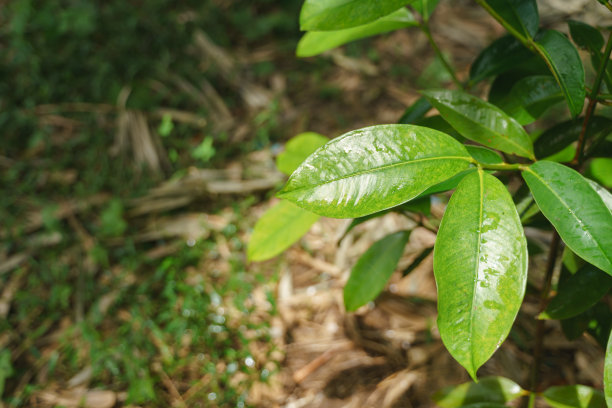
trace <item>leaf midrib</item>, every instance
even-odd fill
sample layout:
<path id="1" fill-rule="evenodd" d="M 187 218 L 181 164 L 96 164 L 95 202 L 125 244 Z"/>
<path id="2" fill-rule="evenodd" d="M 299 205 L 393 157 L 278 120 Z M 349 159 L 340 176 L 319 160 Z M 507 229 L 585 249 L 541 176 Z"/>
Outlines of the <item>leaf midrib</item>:
<path id="1" fill-rule="evenodd" d="M 464 160 L 471 164 L 474 160 L 470 155 L 469 157 L 463 156 L 437 156 L 433 157 L 413 160 L 400 162 L 352 173 L 342 177 L 338 177 L 324 182 L 312 185 L 303 186 L 286 191 L 281 190 L 279 197 L 303 190 L 311 190 L 327 184 L 333 183 L 350 178 L 357 177 L 382 171 L 396 167 L 407 166 L 418 163 L 436 160 Z"/>
<path id="2" fill-rule="evenodd" d="M 591 238 L 593 242 L 595 242 L 600 251 L 604 256 L 607 260 L 610 265 L 612 265 L 612 259 L 608 257 L 606 253 L 598 240 L 596 240 L 587 225 L 582 222 L 574 213 L 569 206 L 562 197 L 561 197 L 546 183 L 544 179 L 531 169 L 527 167 L 526 171 L 528 171 L 532 174 L 551 192 L 568 211 L 573 218 L 580 224 L 578 225 L 583 225 L 588 229 L 584 230 Z M 537 198 L 536 201 L 537 204 Z"/>
<path id="3" fill-rule="evenodd" d="M 475 254 L 475 269 L 472 296 L 472 301 L 470 305 L 470 325 L 469 330 L 471 342 L 469 343 L 473 345 L 476 344 L 472 341 L 474 337 L 473 329 L 474 325 L 474 306 L 478 283 L 479 262 L 481 250 L 481 242 L 483 218 L 484 196 L 484 184 L 483 173 L 480 168 L 478 172 L 479 180 L 479 212 L 478 235 L 478 247 Z M 472 368 L 474 371 L 474 375 L 476 375 L 477 366 L 474 359 L 475 355 L 473 348 L 471 351 L 471 358 Z"/>

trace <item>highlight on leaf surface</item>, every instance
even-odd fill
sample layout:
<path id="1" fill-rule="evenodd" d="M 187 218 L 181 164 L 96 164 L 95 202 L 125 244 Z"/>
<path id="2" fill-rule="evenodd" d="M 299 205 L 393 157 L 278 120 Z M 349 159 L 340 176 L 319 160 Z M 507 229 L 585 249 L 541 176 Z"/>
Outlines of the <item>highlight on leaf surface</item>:
<path id="1" fill-rule="evenodd" d="M 311 212 L 334 218 L 356 218 L 387 209 L 409 201 L 431 186 L 437 184 L 470 167 L 474 160 L 462 144 L 445 134 L 434 130 L 413 125 L 379 125 L 353 131 L 334 139 L 308 157 L 292 175 L 278 196 L 286 199 Z"/>
<path id="2" fill-rule="evenodd" d="M 507 189 L 498 179 L 482 171 L 478 171 L 465 176 L 451 197 L 440 226 L 434 249 L 434 273 L 438 291 L 438 326 L 442 340 L 453 357 L 467 370 L 471 377 L 475 379 L 478 368 L 488 360 L 506 338 L 516 317 L 524 296 L 527 278 L 527 244 L 517 210 Z"/>

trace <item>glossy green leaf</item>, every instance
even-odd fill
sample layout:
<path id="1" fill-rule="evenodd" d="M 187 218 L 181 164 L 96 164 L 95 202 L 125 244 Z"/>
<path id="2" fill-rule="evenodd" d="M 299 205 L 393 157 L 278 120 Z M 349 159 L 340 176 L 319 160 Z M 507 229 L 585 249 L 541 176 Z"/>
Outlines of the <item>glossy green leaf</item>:
<path id="1" fill-rule="evenodd" d="M 286 143 L 284 152 L 281 152 L 276 159 L 276 165 L 279 170 L 287 175 L 291 175 L 307 157 L 330 140 L 326 137 L 314 132 L 304 132 L 294 137 Z"/>
<path id="2" fill-rule="evenodd" d="M 250 239 L 247 252 L 247 256 L 250 261 L 261 261 L 269 259 L 279 254 L 288 248 L 302 237 L 319 218 L 319 216 L 302 209 L 287 201 L 283 200 L 270 208 L 257 222 Z"/>
<path id="3" fill-rule="evenodd" d="M 611 193 L 605 188 L 593 180 L 587 179 L 587 180 L 589 184 L 598 194 L 608 209 L 612 212 L 612 193 Z"/>
<path id="4" fill-rule="evenodd" d="M 589 164 L 589 171 L 593 178 L 603 185 L 608 188 L 612 188 L 612 158 L 594 158 Z"/>
<path id="5" fill-rule="evenodd" d="M 581 48 L 586 49 L 592 52 L 600 52 L 604 45 L 605 41 L 603 36 L 599 30 L 583 22 L 573 20 L 569 20 L 568 23 L 570 34 L 575 44 Z"/>
<path id="6" fill-rule="evenodd" d="M 413 1 L 411 5 L 413 9 L 419 13 L 424 21 L 427 22 L 430 18 L 434 11 L 440 0 L 417 0 Z"/>
<path id="7" fill-rule="evenodd" d="M 562 90 L 572 115 L 577 117 L 581 112 L 583 107 L 586 94 L 585 87 L 585 74 L 581 59 L 576 49 L 566 37 L 560 32 L 553 30 L 549 30 L 542 33 L 536 41 L 536 45 L 544 56 L 548 63 L 552 73 Z"/>
<path id="8" fill-rule="evenodd" d="M 562 150 L 572 143 L 577 141 L 582 130 L 583 120 L 581 117 L 574 120 L 571 120 L 560 123 L 548 129 L 538 137 L 534 144 L 534 150 L 537 158 L 544 158 L 554 154 Z M 607 134 L 612 131 L 612 120 L 602 116 L 593 116 L 590 120 L 586 135 L 586 138 L 590 140 L 599 137 L 603 134 Z"/>
<path id="9" fill-rule="evenodd" d="M 522 395 L 523 391 L 520 386 L 510 379 L 503 377 L 486 377 L 481 379 L 478 383 L 470 382 L 455 386 L 446 387 L 435 393 L 432 398 L 436 404 L 442 408 L 463 408 L 469 405 L 479 403 L 504 403 L 512 401 Z"/>
<path id="10" fill-rule="evenodd" d="M 497 18 L 504 21 L 517 32 L 526 37 L 533 37 L 537 32 L 539 24 L 539 15 L 537 5 L 535 0 L 484 0 L 491 8 Z"/>
<path id="11" fill-rule="evenodd" d="M 344 303 L 347 311 L 353 311 L 370 301 L 374 300 L 383 289 L 394 271 L 403 253 L 405 246 L 409 239 L 410 231 L 402 231 L 389 235 L 376 242 L 361 256 L 352 270 L 350 277 L 344 289 Z"/>
<path id="12" fill-rule="evenodd" d="M 522 125 L 530 124 L 536 120 L 541 116 L 550 108 L 564 99 L 563 95 L 554 78 L 550 76 L 530 76 L 522 79 L 515 83 L 508 95 L 502 100 L 497 105 L 509 115 L 515 119 Z"/>
<path id="13" fill-rule="evenodd" d="M 540 316 L 540 318 L 549 319 L 564 319 L 575 316 L 584 312 L 597 303 L 612 287 L 612 277 L 599 269 L 590 264 L 586 264 L 573 275 L 567 271 L 562 275 L 558 285 L 557 295 L 551 299 L 546 309 Z"/>
<path id="14" fill-rule="evenodd" d="M 590 387 L 582 385 L 572 385 L 570 386 L 559 386 L 551 387 L 542 393 L 542 397 L 554 408 L 606 408 L 606 404 L 603 393 Z"/>
<path id="15" fill-rule="evenodd" d="M 574 340 L 580 337 L 585 330 L 603 347 L 606 347 L 608 336 L 612 327 L 612 313 L 607 303 L 601 301 L 594 306 L 583 313 L 567 319 L 560 320 L 563 331 L 566 336 L 569 340 Z"/>
<path id="16" fill-rule="evenodd" d="M 539 72 L 543 64 L 540 58 L 539 58 L 520 43 L 517 39 L 510 35 L 506 35 L 494 41 L 480 53 L 470 68 L 470 83 L 474 84 L 482 80 L 492 76 L 496 76 L 514 69 L 528 70 L 531 72 Z"/>
<path id="17" fill-rule="evenodd" d="M 525 291 L 527 272 L 527 244 L 521 223 L 512 199 L 505 186 L 497 178 L 479 170 L 464 177 L 450 200 L 440 226 L 434 249 L 434 272 L 438 290 L 438 326 L 442 340 L 451 354 L 468 372 L 475 379 L 478 368 L 485 363 L 506 338 L 520 307 Z"/>
<path id="18" fill-rule="evenodd" d="M 413 199 L 426 189 L 468 168 L 472 160 L 464 146 L 446 134 L 434 130 L 412 125 L 380 125 L 353 131 L 332 140 L 313 154 L 296 170 L 278 195 L 291 201 L 309 211 L 335 218 L 356 218 L 393 207 Z"/>
<path id="19" fill-rule="evenodd" d="M 356 40 L 404 28 L 419 25 L 412 15 L 407 9 L 403 8 L 397 10 L 390 14 L 379 19 L 366 24 L 340 30 L 328 31 L 310 31 L 305 33 L 298 43 L 296 54 L 299 57 L 308 57 L 317 55 L 323 52 Z"/>
<path id="20" fill-rule="evenodd" d="M 415 102 L 407 109 L 397 123 L 404 124 L 413 124 L 418 120 L 423 118 L 426 113 L 432 108 L 431 104 L 423 97 L 421 97 Z"/>
<path id="21" fill-rule="evenodd" d="M 608 408 L 612 408 L 612 331 L 609 336 L 606 351 L 605 357 L 604 372 L 604 389 L 605 397 Z"/>
<path id="22" fill-rule="evenodd" d="M 499 108 L 467 93 L 455 90 L 428 90 L 422 92 L 432 105 L 437 108 L 443 118 L 453 126 L 460 134 L 468 139 L 478 142 L 484 145 L 504 152 L 534 159 L 532 142 L 522 126 Z"/>
<path id="23" fill-rule="evenodd" d="M 304 31 L 324 31 L 345 29 L 362 25 L 371 22 L 389 14 L 410 3 L 415 0 L 381 0 L 377 1 L 363 0 L 305 0 L 300 13 L 300 28 Z"/>
<path id="24" fill-rule="evenodd" d="M 443 119 L 441 115 L 433 115 L 431 116 L 424 117 L 415 121 L 414 124 L 425 127 L 440 131 L 447 134 L 452 137 L 459 142 L 463 143 L 467 140 L 457 132 L 447 121 Z M 431 105 L 427 100 L 427 104 Z"/>
<path id="25" fill-rule="evenodd" d="M 612 214 L 598 193 L 594 190 L 586 179 L 574 170 L 561 164 L 545 161 L 541 161 L 533 164 L 522 174 L 542 212 L 553 225 L 569 248 L 582 258 L 608 273 L 612 275 Z"/>
<path id="26" fill-rule="evenodd" d="M 503 163 L 503 157 L 498 153 L 492 150 L 488 149 L 484 147 L 471 145 L 466 145 L 466 150 L 467 148 L 469 154 L 481 164 L 498 164 Z"/>

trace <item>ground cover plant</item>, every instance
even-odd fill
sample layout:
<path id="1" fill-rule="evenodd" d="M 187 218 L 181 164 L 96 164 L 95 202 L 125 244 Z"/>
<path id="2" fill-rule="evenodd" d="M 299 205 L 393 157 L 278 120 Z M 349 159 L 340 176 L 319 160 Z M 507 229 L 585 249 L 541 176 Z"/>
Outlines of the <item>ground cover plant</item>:
<path id="1" fill-rule="evenodd" d="M 610 341 L 611 316 L 608 296 L 612 283 L 612 173 L 612 121 L 608 107 L 612 98 L 612 69 L 608 63 L 612 49 L 612 33 L 579 21 L 567 21 L 571 39 L 559 31 L 541 28 L 535 0 L 480 0 L 476 1 L 507 30 L 507 34 L 495 40 L 476 57 L 465 81 L 458 77 L 430 35 L 429 21 L 438 1 L 406 0 L 373 2 L 305 0 L 299 20 L 304 34 L 297 48 L 297 56 L 312 56 L 353 40 L 398 29 L 420 27 L 453 79 L 455 89 L 424 89 L 419 100 L 406 110 L 398 124 L 382 124 L 352 131 L 331 140 L 310 132 L 294 137 L 276 163 L 280 170 L 291 176 L 278 195 L 282 199 L 256 224 L 247 254 L 253 262 L 271 258 L 295 243 L 320 216 L 354 219 L 349 228 L 390 211 L 402 213 L 437 231 L 433 266 L 438 292 L 438 330 L 448 352 L 466 369 L 475 382 L 442 390 L 433 397 L 440 407 L 498 407 L 522 397 L 524 406 L 535 406 L 537 398 L 554 407 L 612 407 L 612 345 Z M 520 385 L 504 377 L 478 378 L 477 372 L 507 338 L 523 301 L 528 281 L 529 243 L 523 230 L 528 226 L 551 232 L 543 286 L 538 288 L 540 300 L 531 375 Z M 602 391 L 578 383 L 541 389 L 539 382 L 545 319 L 559 319 L 567 338 L 576 338 L 586 331 L 600 343 L 606 354 Z M 375 299 L 391 276 L 411 233 L 401 230 L 374 243 L 354 266 L 344 290 L 345 308 L 351 312 Z M 453 189 L 442 222 L 434 226 L 428 216 L 431 198 Z M 558 281 L 553 280 L 558 260 L 562 260 Z M 585 71 L 579 48 L 588 58 Z M 481 97 L 484 82 L 489 84 L 486 97 Z M 600 0 L 601 6 L 612 10 L 608 1 Z M 438 114 L 426 116 L 434 108 Z"/>

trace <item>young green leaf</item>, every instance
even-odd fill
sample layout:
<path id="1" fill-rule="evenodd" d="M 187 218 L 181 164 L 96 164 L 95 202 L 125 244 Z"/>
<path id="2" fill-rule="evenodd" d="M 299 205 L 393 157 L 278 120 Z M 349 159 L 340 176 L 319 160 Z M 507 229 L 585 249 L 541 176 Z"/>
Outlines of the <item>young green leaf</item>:
<path id="1" fill-rule="evenodd" d="M 347 311 L 353 311 L 370 301 L 374 300 L 383 289 L 397 266 L 410 235 L 410 231 L 401 231 L 389 235 L 376 242 L 361 256 L 352 270 L 350 277 L 344 289 L 344 303 Z"/>
<path id="2" fill-rule="evenodd" d="M 531 139 L 519 123 L 497 107 L 462 91 L 454 90 L 428 90 L 421 92 L 440 113 L 444 119 L 452 125 L 460 134 L 468 139 L 478 142 L 486 146 L 520 156 L 535 159 Z"/>
<path id="3" fill-rule="evenodd" d="M 488 149 L 484 147 L 471 145 L 465 145 L 466 148 L 472 157 L 482 164 L 498 164 L 503 163 L 503 159 L 500 154 L 495 151 Z"/>
<path id="4" fill-rule="evenodd" d="M 539 75 L 526 77 L 515 83 L 508 95 L 497 104 L 503 110 L 509 115 L 515 119 L 522 125 L 526 125 L 535 121 L 550 108 L 557 103 L 562 101 L 564 97 L 555 80 L 552 76 Z"/>
<path id="5" fill-rule="evenodd" d="M 517 39 L 510 35 L 506 35 L 494 41 L 480 53 L 470 68 L 470 83 L 474 84 L 482 80 L 492 76 L 496 76 L 508 71 L 518 68 L 536 72 L 540 71 L 543 65 L 541 59 L 531 52 L 522 44 Z"/>
<path id="6" fill-rule="evenodd" d="M 557 386 L 551 387 L 542 393 L 542 395 L 548 404 L 549 404 L 554 408 L 606 408 L 606 402 L 603 393 L 590 387 L 582 385 L 572 385 L 570 386 Z"/>
<path id="7" fill-rule="evenodd" d="M 587 263 L 585 266 L 572 275 L 568 270 L 561 274 L 561 278 L 558 286 L 557 295 L 551 299 L 546 309 L 539 317 L 545 319 L 564 319 L 575 316 L 582 313 L 587 310 L 599 301 L 612 287 L 612 277 L 599 269 Z"/>
<path id="8" fill-rule="evenodd" d="M 580 114 L 583 107 L 586 94 L 585 87 L 585 74 L 581 59 L 576 49 L 566 37 L 560 32 L 553 30 L 548 30 L 539 35 L 536 41 L 536 45 L 547 62 L 552 73 L 562 90 L 569 107 L 571 113 L 574 117 Z"/>
<path id="9" fill-rule="evenodd" d="M 308 156 L 330 140 L 324 136 L 314 132 L 304 132 L 294 137 L 286 143 L 284 152 L 281 152 L 276 159 L 276 165 L 279 170 L 285 174 L 291 175 Z"/>
<path id="10" fill-rule="evenodd" d="M 410 3 L 415 0 L 381 0 L 377 1 L 363 0 L 305 0 L 300 13 L 300 29 L 304 31 L 325 31 L 345 29 L 365 24 L 371 22 L 389 14 Z"/>
<path id="11" fill-rule="evenodd" d="M 520 386 L 510 379 L 503 377 L 487 377 L 480 379 L 478 383 L 470 382 L 455 386 L 445 387 L 434 394 L 432 398 L 435 403 L 442 408 L 465 408 L 468 404 L 483 403 L 498 403 L 502 404 L 513 400 L 521 396 L 524 392 Z"/>
<path id="12" fill-rule="evenodd" d="M 612 333 L 610 333 L 608 340 L 605 357 L 604 372 L 604 387 L 605 397 L 608 408 L 612 407 Z"/>
<path id="13" fill-rule="evenodd" d="M 278 195 L 291 201 L 309 211 L 334 218 L 356 218 L 396 206 L 412 199 L 428 188 L 468 168 L 473 160 L 462 145 L 448 135 L 434 130 L 411 125 L 380 125 L 353 131 L 332 140 L 309 157 L 293 174 Z"/>
<path id="14" fill-rule="evenodd" d="M 372 22 L 362 25 L 341 30 L 327 31 L 310 31 L 305 33 L 298 43 L 296 54 L 299 57 L 308 57 L 316 55 L 328 50 L 345 44 L 352 41 L 408 27 L 419 25 L 412 15 L 407 9 L 403 8 L 397 10 L 390 14 Z"/>
<path id="15" fill-rule="evenodd" d="M 247 258 L 251 261 L 261 261 L 269 259 L 279 254 L 289 247 L 302 237 L 320 217 L 296 206 L 290 202 L 282 200 L 267 211 L 257 222 L 249 242 L 247 253 Z"/>
<path id="16" fill-rule="evenodd" d="M 539 24 L 539 15 L 536 0 L 485 0 L 485 2 L 492 10 L 496 18 L 503 21 L 519 34 L 529 38 L 533 37 L 537 32 Z"/>
<path id="17" fill-rule="evenodd" d="M 506 338 L 520 307 L 525 291 L 527 272 L 527 244 L 519 217 L 511 197 L 504 185 L 496 178 L 482 171 L 466 175 L 452 196 L 441 223 L 434 249 L 434 272 L 438 290 L 438 326 L 442 340 L 451 354 L 468 372 L 475 379 L 478 368 L 485 363 Z"/>
<path id="18" fill-rule="evenodd" d="M 542 212 L 554 226 L 567 246 L 579 256 L 606 272 L 612 275 L 612 214 L 598 193 L 594 190 L 586 179 L 573 169 L 557 163 L 546 161 L 538 161 L 521 173 Z"/>

